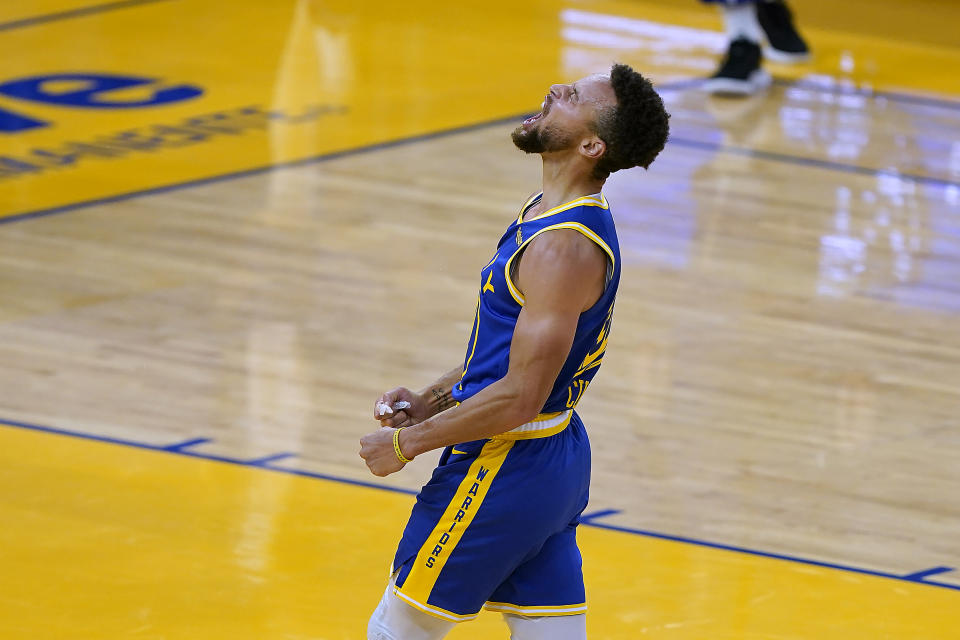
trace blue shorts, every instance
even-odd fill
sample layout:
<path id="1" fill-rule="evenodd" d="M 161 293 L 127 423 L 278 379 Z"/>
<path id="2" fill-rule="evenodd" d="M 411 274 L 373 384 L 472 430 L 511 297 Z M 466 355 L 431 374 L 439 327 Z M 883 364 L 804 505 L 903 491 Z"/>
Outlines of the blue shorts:
<path id="1" fill-rule="evenodd" d="M 587 503 L 590 474 L 590 448 L 585 429 L 575 412 L 566 428 L 552 436 L 527 439 L 508 439 L 510 434 L 456 445 L 445 449 L 430 481 L 421 489 L 394 559 L 397 595 L 416 608 L 443 619 L 457 622 L 474 619 L 482 608 L 531 616 L 580 614 L 586 611 L 580 552 L 576 543 L 576 526 Z"/>

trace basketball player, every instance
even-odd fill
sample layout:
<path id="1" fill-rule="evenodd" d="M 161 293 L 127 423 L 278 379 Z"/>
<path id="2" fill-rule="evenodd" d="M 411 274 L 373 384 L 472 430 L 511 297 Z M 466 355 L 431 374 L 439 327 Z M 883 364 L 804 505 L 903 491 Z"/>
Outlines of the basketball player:
<path id="1" fill-rule="evenodd" d="M 375 414 L 383 428 L 362 438 L 360 454 L 374 475 L 384 476 L 400 470 L 407 461 L 433 449 L 444 448 L 431 480 L 421 490 L 397 550 L 388 586 L 368 625 L 369 640 L 438 640 L 458 622 L 474 619 L 482 607 L 503 613 L 514 640 L 582 640 L 586 638 L 584 585 L 575 533 L 589 493 L 590 449 L 584 426 L 574 409 L 602 362 L 608 339 L 621 267 L 613 217 L 601 190 L 609 173 L 636 166 L 648 167 L 667 142 L 668 114 L 650 82 L 626 65 L 615 65 L 609 76 L 597 75 L 550 88 L 540 112 L 524 121 L 511 135 L 520 150 L 541 155 L 543 167 L 542 191 L 529 198 L 505 232 L 480 275 L 478 304 L 464 363 L 418 394 L 400 387 L 379 397 Z"/>
<path id="2" fill-rule="evenodd" d="M 732 95 L 750 95 L 770 85 L 771 77 L 761 66 L 764 55 L 775 62 L 786 63 L 804 62 L 809 59 L 810 52 L 807 44 L 794 26 L 791 11 L 784 0 L 702 0 L 706 3 L 722 3 L 725 30 L 728 40 L 728 50 L 717 72 L 706 81 L 704 88 L 710 93 Z M 761 53 L 761 42 L 766 39 L 768 46 Z"/>

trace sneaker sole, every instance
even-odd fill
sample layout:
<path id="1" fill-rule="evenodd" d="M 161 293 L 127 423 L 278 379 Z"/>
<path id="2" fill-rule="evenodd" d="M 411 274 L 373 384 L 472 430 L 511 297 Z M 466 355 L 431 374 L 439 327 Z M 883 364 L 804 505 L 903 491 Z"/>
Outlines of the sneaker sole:
<path id="1" fill-rule="evenodd" d="M 752 73 L 750 77 L 746 80 L 741 80 L 730 78 L 710 78 L 705 81 L 703 87 L 706 92 L 713 94 L 723 95 L 742 96 L 751 95 L 767 87 L 771 84 L 772 80 L 771 76 L 765 71 L 761 69 Z"/>
<path id="2" fill-rule="evenodd" d="M 811 55 L 809 51 L 800 53 L 794 52 L 789 52 L 766 47 L 763 51 L 764 59 L 781 64 L 801 64 L 811 61 Z"/>

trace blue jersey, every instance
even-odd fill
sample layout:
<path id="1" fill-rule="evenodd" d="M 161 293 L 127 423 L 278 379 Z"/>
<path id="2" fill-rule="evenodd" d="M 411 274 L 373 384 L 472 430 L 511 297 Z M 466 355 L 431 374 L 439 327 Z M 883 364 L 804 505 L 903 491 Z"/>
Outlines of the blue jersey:
<path id="1" fill-rule="evenodd" d="M 606 199 L 601 195 L 582 197 L 525 220 L 523 215 L 542 199 L 542 193 L 531 198 L 522 208 L 517 220 L 509 226 L 499 242 L 494 257 L 481 269 L 480 288 L 476 313 L 466 354 L 462 379 L 453 389 L 453 397 L 458 401 L 463 401 L 504 376 L 508 371 L 511 339 L 525 299 L 510 277 L 521 251 L 537 236 L 552 230 L 565 229 L 576 230 L 596 243 L 608 256 L 607 284 L 599 300 L 589 309 L 581 314 L 571 349 L 537 421 L 539 426 L 562 428 L 601 365 L 608 340 L 620 274 L 620 258 L 615 226 Z M 556 426 L 542 420 L 557 417 Z"/>
<path id="2" fill-rule="evenodd" d="M 601 364 L 607 343 L 620 271 L 619 249 L 610 209 L 602 195 L 582 197 L 524 221 L 522 216 L 543 197 L 541 193 L 529 200 L 499 242 L 495 255 L 481 271 L 480 293 L 461 380 L 452 393 L 461 402 L 507 374 L 511 341 L 525 299 L 510 277 L 520 252 L 538 235 L 556 229 L 574 229 L 598 244 L 609 258 L 607 284 L 598 302 L 580 315 L 573 344 L 541 413 L 532 421 L 503 434 L 446 448 L 429 482 L 421 489 L 393 561 L 394 594 L 416 608 L 441 619 L 457 622 L 475 618 L 480 608 L 528 616 L 581 615 L 586 609 L 580 554 L 576 544 L 576 529 L 589 497 L 590 449 L 586 431 L 574 409 Z"/>

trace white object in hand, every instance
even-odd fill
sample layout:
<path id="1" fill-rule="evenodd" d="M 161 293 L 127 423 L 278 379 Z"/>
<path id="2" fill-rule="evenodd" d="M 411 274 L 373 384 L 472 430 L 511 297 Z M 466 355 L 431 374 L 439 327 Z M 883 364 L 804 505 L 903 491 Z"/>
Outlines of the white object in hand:
<path id="1" fill-rule="evenodd" d="M 377 407 L 378 415 L 382 416 L 388 414 L 392 414 L 396 410 L 401 410 L 410 408 L 411 404 L 407 401 L 398 401 L 391 406 L 383 402 L 378 402 Z"/>

